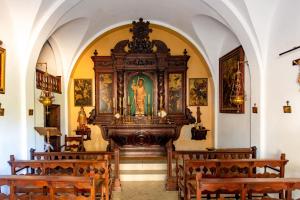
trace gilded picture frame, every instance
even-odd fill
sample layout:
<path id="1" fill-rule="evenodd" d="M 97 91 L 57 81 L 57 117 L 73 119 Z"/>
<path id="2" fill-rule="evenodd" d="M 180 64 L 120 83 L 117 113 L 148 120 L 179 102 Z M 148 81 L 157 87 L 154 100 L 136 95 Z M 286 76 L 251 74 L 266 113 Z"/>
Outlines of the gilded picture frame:
<path id="1" fill-rule="evenodd" d="M 189 81 L 189 105 L 192 106 L 208 106 L 208 78 L 190 78 Z"/>
<path id="2" fill-rule="evenodd" d="M 92 106 L 92 79 L 74 79 L 74 105 L 79 107 L 82 106 Z"/>
<path id="3" fill-rule="evenodd" d="M 6 50 L 0 47 L 0 93 L 3 94 L 5 93 L 5 64 L 6 54 Z"/>
<path id="4" fill-rule="evenodd" d="M 238 68 L 238 61 L 239 63 L 239 68 L 241 73 L 242 85 L 241 84 L 242 89 L 241 89 L 244 93 L 244 61 L 245 57 L 244 52 L 242 46 L 239 46 L 225 55 L 219 59 L 219 108 L 221 113 L 228 113 L 243 114 L 245 109 L 244 106 L 245 108 L 244 102 L 239 106 L 234 104 L 230 101 L 230 97 L 234 83 L 235 83 L 235 78 L 234 78 Z"/>

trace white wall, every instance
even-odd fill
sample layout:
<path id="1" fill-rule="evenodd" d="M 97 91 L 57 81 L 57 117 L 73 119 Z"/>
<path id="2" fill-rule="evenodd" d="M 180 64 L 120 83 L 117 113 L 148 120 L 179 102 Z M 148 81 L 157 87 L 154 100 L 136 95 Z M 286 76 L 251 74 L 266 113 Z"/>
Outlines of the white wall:
<path id="1" fill-rule="evenodd" d="M 299 49 L 290 53 L 280 56 L 278 54 L 294 47 L 300 45 L 300 27 L 298 26 L 300 19 L 299 13 L 300 1 L 289 1 L 294 3 L 292 4 L 286 4 L 282 1 L 277 10 L 273 20 L 269 45 L 268 58 L 268 62 L 266 66 L 266 75 L 265 79 L 266 89 L 266 125 L 265 146 L 265 157 L 278 156 L 282 152 L 286 153 L 288 159 L 290 160 L 287 166 L 287 176 L 300 176 L 300 160 L 299 153 L 300 129 L 300 125 L 299 121 L 300 117 L 300 86 L 297 80 L 299 73 L 299 66 L 292 66 L 292 60 L 300 58 L 300 51 Z M 292 107 L 292 114 L 284 114 L 282 106 L 285 105 L 286 100 L 289 100 Z"/>
<path id="2" fill-rule="evenodd" d="M 20 105 L 19 101 L 20 97 L 19 93 L 20 89 L 20 85 L 18 83 L 21 74 L 19 72 L 17 59 L 12 59 L 17 55 L 14 51 L 14 41 L 11 36 L 13 32 L 10 18 L 6 3 L 1 1 L 1 6 L 4 10 L 0 12 L 0 38 L 3 42 L 2 47 L 6 49 L 6 70 L 5 68 L 6 79 L 5 94 L 0 94 L 0 102 L 5 110 L 5 115 L 2 117 L 0 117 L 0 158 L 0 174 L 6 174 L 10 172 L 9 167 L 7 163 L 10 154 L 14 154 L 21 157 L 22 155 L 22 147 L 24 147 L 22 140 L 25 138 L 20 137 L 21 129 L 21 120 Z M 12 73 L 15 76 L 11 76 Z M 18 146 L 19 148 L 15 148 Z"/>

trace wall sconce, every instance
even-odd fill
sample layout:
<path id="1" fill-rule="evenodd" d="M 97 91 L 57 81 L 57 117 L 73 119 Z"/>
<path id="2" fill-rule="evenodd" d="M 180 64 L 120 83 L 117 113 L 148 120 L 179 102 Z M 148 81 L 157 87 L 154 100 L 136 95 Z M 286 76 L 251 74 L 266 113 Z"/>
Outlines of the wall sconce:
<path id="1" fill-rule="evenodd" d="M 33 112 L 34 110 L 33 109 L 29 109 L 28 111 L 28 115 L 31 116 L 33 116 Z"/>
<path id="2" fill-rule="evenodd" d="M 1 102 L 0 104 L 0 116 L 4 116 L 4 108 L 1 107 Z"/>
<path id="3" fill-rule="evenodd" d="M 258 108 L 255 102 L 254 105 L 252 108 L 252 113 L 258 113 Z"/>
<path id="4" fill-rule="evenodd" d="M 292 110 L 290 104 L 289 106 L 289 101 L 286 101 L 286 105 L 282 107 L 284 108 L 283 109 L 284 113 L 292 113 Z"/>

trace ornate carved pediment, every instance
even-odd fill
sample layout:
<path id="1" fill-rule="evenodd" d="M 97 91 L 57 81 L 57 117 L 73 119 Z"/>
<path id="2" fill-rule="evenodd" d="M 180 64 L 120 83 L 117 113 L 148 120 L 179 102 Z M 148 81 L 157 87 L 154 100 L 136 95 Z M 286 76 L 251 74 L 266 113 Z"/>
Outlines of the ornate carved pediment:
<path id="1" fill-rule="evenodd" d="M 153 32 L 151 31 L 153 30 L 149 28 L 149 21 L 146 22 L 145 23 L 141 17 L 138 22 L 134 21 L 133 22 L 133 28 L 129 29 L 131 30 L 129 31 L 133 33 L 132 41 L 130 41 L 128 45 L 129 49 L 129 53 L 152 53 L 153 51 L 153 42 L 149 40 L 149 33 Z"/>
<path id="2" fill-rule="evenodd" d="M 167 46 L 163 41 L 157 40 L 152 40 L 151 42 L 149 35 L 152 31 L 152 29 L 148 27 L 150 25 L 149 21 L 144 22 L 142 18 L 140 18 L 138 22 L 134 21 L 132 23 L 133 27 L 129 30 L 133 35 L 131 41 L 127 40 L 123 40 L 117 43 L 114 48 L 111 51 L 116 54 L 121 53 L 134 53 L 145 54 L 158 53 L 162 53 L 169 54 L 170 49 Z"/>

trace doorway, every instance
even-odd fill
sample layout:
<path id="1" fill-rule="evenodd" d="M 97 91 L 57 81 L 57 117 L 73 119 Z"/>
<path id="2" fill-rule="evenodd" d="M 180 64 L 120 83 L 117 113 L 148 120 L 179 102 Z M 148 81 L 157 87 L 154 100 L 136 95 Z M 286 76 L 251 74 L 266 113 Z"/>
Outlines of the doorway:
<path id="1" fill-rule="evenodd" d="M 60 105 L 54 104 L 51 105 L 47 107 L 49 108 L 45 108 L 44 113 L 45 111 L 45 118 L 44 123 L 45 121 L 45 127 L 56 127 L 59 131 L 61 130 L 60 123 L 61 125 L 60 116 Z M 61 136 L 50 136 L 50 143 L 53 147 L 53 150 L 50 151 L 60 151 L 61 142 L 60 137 Z M 46 136 L 45 139 L 46 141 Z"/>

